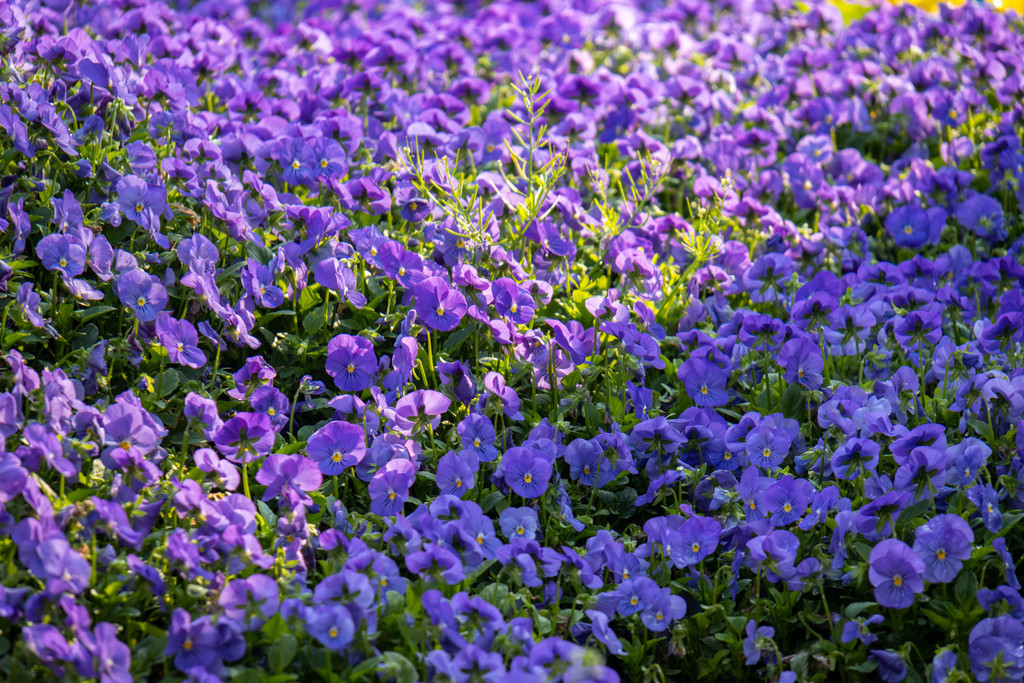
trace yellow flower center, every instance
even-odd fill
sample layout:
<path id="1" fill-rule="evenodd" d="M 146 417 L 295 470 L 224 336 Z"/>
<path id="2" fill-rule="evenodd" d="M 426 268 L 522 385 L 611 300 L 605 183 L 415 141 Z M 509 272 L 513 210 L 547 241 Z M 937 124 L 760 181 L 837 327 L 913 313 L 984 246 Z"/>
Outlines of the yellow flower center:
<path id="1" fill-rule="evenodd" d="M 700 544 L 696 543 L 693 543 L 691 547 L 691 551 L 694 553 L 698 553 L 700 550 Z"/>
<path id="2" fill-rule="evenodd" d="M 893 577 L 893 584 L 898 587 L 902 586 L 903 581 L 902 577 L 898 574 Z"/>
<path id="3" fill-rule="evenodd" d="M 353 373 L 355 369 L 355 365 L 351 362 L 347 367 L 346 369 L 348 373 Z"/>
<path id="4" fill-rule="evenodd" d="M 300 167 L 300 163 L 298 160 L 294 160 L 291 165 L 294 170 L 298 170 Z"/>
<path id="5" fill-rule="evenodd" d="M 516 533 L 517 535 L 521 535 L 525 534 L 525 528 L 521 525 L 516 528 Z M 482 539 L 480 542 L 482 543 Z"/>
<path id="6" fill-rule="evenodd" d="M 395 491 L 391 490 L 388 492 L 388 496 L 389 500 L 393 500 L 397 497 Z"/>
<path id="7" fill-rule="evenodd" d="M 532 475 L 527 473 L 524 477 L 524 482 L 528 484 L 532 482 Z"/>
<path id="8" fill-rule="evenodd" d="M 708 394 L 708 389 L 707 385 L 702 385 L 700 388 L 700 392 L 703 396 Z"/>
<path id="9" fill-rule="evenodd" d="M 191 640 L 190 639 L 186 639 L 183 643 L 182 647 L 186 652 L 191 650 L 193 648 L 193 644 Z"/>
<path id="10" fill-rule="evenodd" d="M 474 447 L 478 448 L 481 446 L 481 442 L 479 438 L 475 438 L 473 442 Z"/>
<path id="11" fill-rule="evenodd" d="M 443 306 L 439 306 L 436 310 L 436 315 L 439 317 L 443 317 L 445 313 Z"/>
<path id="12" fill-rule="evenodd" d="M 144 210 L 144 205 L 141 203 L 137 203 L 135 206 L 135 211 L 139 213 Z"/>
<path id="13" fill-rule="evenodd" d="M 792 507 L 790 503 L 786 503 L 783 507 L 784 512 L 788 513 L 792 511 Z"/>
<path id="14" fill-rule="evenodd" d="M 766 459 L 770 457 L 771 453 L 770 449 L 769 448 L 765 448 L 762 452 L 762 456 Z"/>
<path id="15" fill-rule="evenodd" d="M 945 550 L 940 548 L 937 552 L 936 555 L 937 559 L 942 560 L 946 558 L 947 554 Z"/>
<path id="16" fill-rule="evenodd" d="M 630 598 L 630 603 L 633 607 L 634 606 L 638 604 L 638 597 L 634 596 Z"/>
<path id="17" fill-rule="evenodd" d="M 136 302 L 139 307 L 144 306 L 146 305 L 146 301 L 144 297 L 139 297 Z"/>
<path id="18" fill-rule="evenodd" d="M 337 463 L 342 461 L 343 456 L 341 452 L 335 452 L 331 457 L 332 461 Z"/>
<path id="19" fill-rule="evenodd" d="M 338 636 L 338 630 L 336 627 L 332 627 L 328 632 L 330 637 L 334 638 Z"/>

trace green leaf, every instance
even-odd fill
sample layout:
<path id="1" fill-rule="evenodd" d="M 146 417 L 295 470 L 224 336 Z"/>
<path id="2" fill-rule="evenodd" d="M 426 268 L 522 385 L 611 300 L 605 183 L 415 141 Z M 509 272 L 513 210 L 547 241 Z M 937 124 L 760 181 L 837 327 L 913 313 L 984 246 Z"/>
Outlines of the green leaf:
<path id="1" fill-rule="evenodd" d="M 459 329 L 448 335 L 442 347 L 442 351 L 448 354 L 454 354 L 462 345 L 471 334 L 478 333 L 475 325 L 462 325 Z"/>
<path id="2" fill-rule="evenodd" d="M 395 652 L 386 652 L 383 656 L 383 664 L 377 671 L 386 670 L 391 676 L 387 677 L 397 683 L 414 683 L 418 680 L 418 676 L 415 666 L 405 657 Z"/>
<path id="3" fill-rule="evenodd" d="M 855 602 L 846 606 L 844 613 L 847 618 L 852 619 L 856 619 L 860 613 L 867 609 L 877 607 L 877 602 Z"/>
<path id="4" fill-rule="evenodd" d="M 99 317 L 118 310 L 116 307 L 108 306 L 90 306 L 87 310 L 80 315 L 80 321 L 84 323 Z"/>
<path id="5" fill-rule="evenodd" d="M 355 679 L 377 668 L 380 663 L 383 662 L 383 657 L 375 657 L 365 660 L 358 665 L 350 672 L 349 677 L 351 679 Z"/>
<path id="6" fill-rule="evenodd" d="M 271 665 L 276 673 L 281 673 L 293 660 L 298 650 L 298 642 L 296 637 L 290 633 L 286 633 L 276 640 L 273 645 L 269 648 L 268 657 Z"/>
<path id="7" fill-rule="evenodd" d="M 956 599 L 956 604 L 965 608 L 973 603 L 979 587 L 979 578 L 972 572 L 961 572 L 954 586 L 954 595 Z"/>
<path id="8" fill-rule="evenodd" d="M 266 523 L 268 527 L 275 528 L 278 517 L 274 514 L 266 503 L 261 500 L 256 502 L 260 515 Z"/>
<path id="9" fill-rule="evenodd" d="M 318 306 L 303 317 L 303 327 L 307 332 L 311 334 L 315 333 L 324 326 L 324 311 L 323 306 Z"/>
<path id="10" fill-rule="evenodd" d="M 166 369 L 157 380 L 157 386 L 160 388 L 160 397 L 166 397 L 171 394 L 180 383 L 181 379 L 181 373 L 173 369 Z"/>
<path id="11" fill-rule="evenodd" d="M 498 491 L 493 491 L 488 494 L 480 501 L 480 505 L 483 512 L 486 513 L 495 508 L 499 502 L 506 497 Z"/>
<path id="12" fill-rule="evenodd" d="M 949 630 L 952 626 L 952 622 L 947 618 L 930 609 L 921 609 L 922 613 L 929 618 L 930 621 L 943 630 Z"/>

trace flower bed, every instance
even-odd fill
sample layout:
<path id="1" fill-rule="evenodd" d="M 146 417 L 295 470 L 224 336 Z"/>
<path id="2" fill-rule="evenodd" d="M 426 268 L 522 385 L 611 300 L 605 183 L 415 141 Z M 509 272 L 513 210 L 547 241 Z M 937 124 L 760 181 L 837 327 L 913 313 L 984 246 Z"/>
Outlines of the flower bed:
<path id="1" fill-rule="evenodd" d="M 909 6 L 874 8 L 847 25 L 838 8 L 821 2 L 537 3 L 294 3 L 0 0 L 0 307 L 0 352 L 0 676 L 5 680 L 248 680 L 661 681 L 1024 680 L 1024 606 L 1019 579 L 1024 501 L 1024 268 L 1021 257 L 1024 192 L 1024 25 L 1019 15 L 972 4 L 931 15 Z"/>

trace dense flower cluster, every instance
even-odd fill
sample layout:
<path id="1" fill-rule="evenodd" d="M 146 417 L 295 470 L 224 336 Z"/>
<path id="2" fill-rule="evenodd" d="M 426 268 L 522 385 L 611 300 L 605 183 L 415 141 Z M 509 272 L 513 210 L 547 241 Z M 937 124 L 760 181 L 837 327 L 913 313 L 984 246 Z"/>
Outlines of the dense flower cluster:
<path id="1" fill-rule="evenodd" d="M 304 680 L 594 681 L 700 679 L 836 680 L 1024 680 L 1024 605 L 1018 571 L 1024 503 L 1024 22 L 975 3 L 929 15 L 909 6 L 864 9 L 786 0 L 462 2 L 214 2 L 0 0 L 0 353 L 0 676 L 6 680 Z"/>

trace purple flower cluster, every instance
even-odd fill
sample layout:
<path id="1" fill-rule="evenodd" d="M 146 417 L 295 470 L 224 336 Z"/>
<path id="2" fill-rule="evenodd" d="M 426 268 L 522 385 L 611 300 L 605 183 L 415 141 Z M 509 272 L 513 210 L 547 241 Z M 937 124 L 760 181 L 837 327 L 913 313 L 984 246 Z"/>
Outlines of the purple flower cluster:
<path id="1" fill-rule="evenodd" d="M 760 676 L 772 680 L 823 680 L 842 670 L 900 682 L 913 670 L 943 681 L 1024 679 L 1024 604 L 1019 577 L 1024 484 L 1024 20 L 976 2 L 930 15 L 908 7 L 863 8 L 817 1 L 442 3 L 208 2 L 0 0 L 0 306 L 0 567 L 0 678 L 220 680 L 240 676 L 355 678 L 373 670 L 395 680 L 592 681 Z"/>

